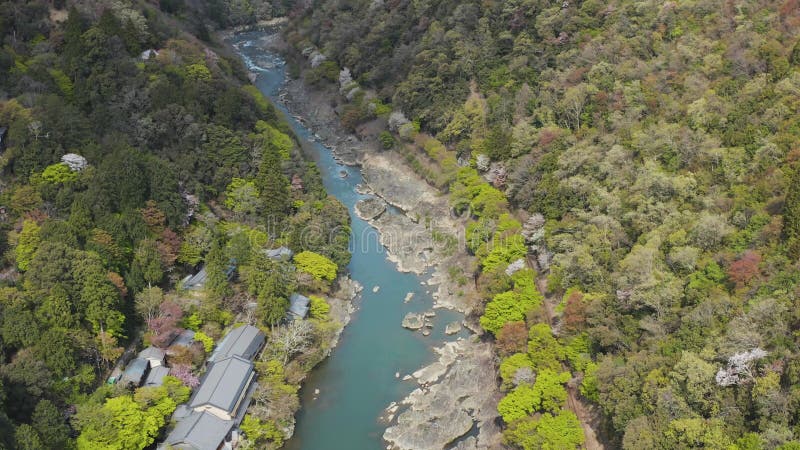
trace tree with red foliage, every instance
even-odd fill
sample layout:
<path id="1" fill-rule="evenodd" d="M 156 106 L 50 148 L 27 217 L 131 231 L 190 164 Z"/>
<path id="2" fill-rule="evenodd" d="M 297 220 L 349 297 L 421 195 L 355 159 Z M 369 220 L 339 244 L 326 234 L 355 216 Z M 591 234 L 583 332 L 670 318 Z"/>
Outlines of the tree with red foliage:
<path id="1" fill-rule="evenodd" d="M 152 333 L 151 344 L 157 347 L 164 347 L 171 341 L 177 330 L 177 323 L 181 320 L 183 313 L 179 305 L 168 300 L 161 303 L 159 307 L 158 314 L 154 317 L 147 321 L 148 328 Z"/>
<path id="2" fill-rule="evenodd" d="M 520 321 L 506 323 L 497 334 L 496 344 L 498 349 L 502 355 L 508 355 L 520 352 L 525 352 L 527 348 L 528 330 L 524 322 Z"/>
<path id="3" fill-rule="evenodd" d="M 178 255 L 181 245 L 181 239 L 176 233 L 169 228 L 165 228 L 162 232 L 156 243 L 157 248 L 163 266 L 169 271 L 173 267 Z"/>
<path id="4" fill-rule="evenodd" d="M 760 274 L 759 266 L 762 259 L 760 254 L 756 251 L 748 250 L 737 260 L 730 264 L 727 272 L 730 280 L 734 282 L 737 288 L 743 287 L 749 284 L 752 279 Z"/>
<path id="5" fill-rule="evenodd" d="M 583 299 L 584 295 L 579 291 L 574 291 L 568 296 L 563 313 L 562 321 L 564 332 L 573 333 L 581 331 L 585 325 L 586 321 L 586 306 Z"/>

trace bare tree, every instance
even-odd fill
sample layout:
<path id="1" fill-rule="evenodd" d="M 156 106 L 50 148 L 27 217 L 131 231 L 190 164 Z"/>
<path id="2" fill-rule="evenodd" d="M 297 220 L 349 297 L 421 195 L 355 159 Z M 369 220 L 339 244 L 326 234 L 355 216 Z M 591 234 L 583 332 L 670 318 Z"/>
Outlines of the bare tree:
<path id="1" fill-rule="evenodd" d="M 294 320 L 285 325 L 274 329 L 271 339 L 273 352 L 275 352 L 275 357 L 280 359 L 284 367 L 294 355 L 305 352 L 310 348 L 310 344 L 313 328 L 309 322 L 301 320 Z"/>

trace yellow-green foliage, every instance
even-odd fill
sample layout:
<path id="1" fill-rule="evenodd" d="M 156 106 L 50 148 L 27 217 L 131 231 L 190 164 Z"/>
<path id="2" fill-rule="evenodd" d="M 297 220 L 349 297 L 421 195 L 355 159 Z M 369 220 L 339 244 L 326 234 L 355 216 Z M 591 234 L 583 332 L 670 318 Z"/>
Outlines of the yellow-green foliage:
<path id="1" fill-rule="evenodd" d="M 194 339 L 202 343 L 206 353 L 210 353 L 213 349 L 215 344 L 213 338 L 212 338 L 201 331 L 197 331 L 194 336 Z"/>
<path id="2" fill-rule="evenodd" d="M 499 368 L 499 372 L 505 388 L 510 387 L 517 373 L 520 369 L 527 368 L 533 371 L 534 367 L 533 363 L 530 358 L 526 353 L 516 353 L 502 360 Z"/>
<path id="3" fill-rule="evenodd" d="M 211 72 L 205 64 L 200 63 L 190 64 L 191 65 L 186 66 L 185 70 L 187 78 L 194 81 L 203 81 L 203 82 L 211 80 Z"/>
<path id="4" fill-rule="evenodd" d="M 77 179 L 78 174 L 70 169 L 68 165 L 64 163 L 56 163 L 45 168 L 41 175 L 43 181 L 55 184 L 63 183 Z"/>
<path id="5" fill-rule="evenodd" d="M 273 146 L 281 156 L 284 161 L 290 159 L 290 152 L 294 145 L 293 139 L 286 134 L 278 130 L 269 124 L 263 121 L 257 121 L 255 128 L 260 135 L 259 137 L 263 139 L 265 145 Z"/>
<path id="6" fill-rule="evenodd" d="M 332 281 L 335 279 L 338 268 L 336 264 L 326 257 L 310 251 L 305 251 L 295 255 L 294 260 L 299 270 L 311 275 L 317 280 L 323 280 Z"/>
<path id="7" fill-rule="evenodd" d="M 39 236 L 40 228 L 38 224 L 31 220 L 25 220 L 19 236 L 17 245 L 15 249 L 15 257 L 18 269 L 22 271 L 26 271 L 41 240 Z"/>
<path id="8" fill-rule="evenodd" d="M 71 98 L 73 94 L 73 84 L 70 78 L 62 71 L 58 69 L 49 69 L 48 72 L 51 76 L 55 82 L 59 89 L 67 98 Z"/>
<path id="9" fill-rule="evenodd" d="M 256 86 L 251 84 L 247 84 L 242 87 L 242 90 L 251 97 L 252 97 L 256 105 L 261 112 L 267 112 L 270 108 L 270 104 L 266 98 L 262 93 Z"/>
<path id="10" fill-rule="evenodd" d="M 283 433 L 273 420 L 263 421 L 248 414 L 245 416 L 240 428 L 244 433 L 248 440 L 252 441 L 257 445 L 263 445 L 266 441 L 270 442 L 276 447 L 282 446 L 284 439 Z"/>
<path id="11" fill-rule="evenodd" d="M 327 301 L 323 298 L 315 295 L 310 295 L 309 298 L 310 301 L 309 310 L 310 317 L 315 319 L 322 320 L 329 320 L 330 306 Z"/>

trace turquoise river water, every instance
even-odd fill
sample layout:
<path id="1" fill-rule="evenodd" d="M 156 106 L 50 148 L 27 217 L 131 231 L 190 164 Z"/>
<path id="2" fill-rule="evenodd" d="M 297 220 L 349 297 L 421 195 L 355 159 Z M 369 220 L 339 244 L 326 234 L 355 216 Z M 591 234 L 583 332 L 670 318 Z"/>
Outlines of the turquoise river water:
<path id="1" fill-rule="evenodd" d="M 351 247 L 352 259 L 348 267 L 351 277 L 365 286 L 362 295 L 357 301 L 357 309 L 331 356 L 319 365 L 307 379 L 301 392 L 302 408 L 298 414 L 295 435 L 284 447 L 290 450 L 374 450 L 386 448 L 382 436 L 385 426 L 378 418 L 391 402 L 401 400 L 417 386 L 415 382 L 396 379 L 394 374 L 408 374 L 433 361 L 435 357 L 432 348 L 459 336 L 445 336 L 443 332 L 446 323 L 462 319 L 461 315 L 453 311 L 437 310 L 432 334 L 426 337 L 402 328 L 399 324 L 406 313 L 426 311 L 432 307 L 432 299 L 421 282 L 429 277 L 398 272 L 394 264 L 386 259 L 386 250 L 379 244 L 377 231 L 353 213 L 355 203 L 366 196 L 355 192 L 355 186 L 363 181 L 358 168 L 341 165 L 334 159 L 330 150 L 313 138 L 313 132 L 293 117 L 279 101 L 278 96 L 286 78 L 285 64 L 279 56 L 264 49 L 262 43 L 269 32 L 254 31 L 238 34 L 230 40 L 250 70 L 258 75 L 254 84 L 283 112 L 298 138 L 307 143 L 305 150 L 318 165 L 327 191 L 344 203 L 350 212 L 352 223 Z M 403 301 L 408 292 L 416 294 L 408 304 Z M 376 294 L 372 289 L 375 285 L 381 288 Z M 314 400 L 315 388 L 321 392 Z M 339 176 L 342 171 L 347 173 L 346 177 Z"/>

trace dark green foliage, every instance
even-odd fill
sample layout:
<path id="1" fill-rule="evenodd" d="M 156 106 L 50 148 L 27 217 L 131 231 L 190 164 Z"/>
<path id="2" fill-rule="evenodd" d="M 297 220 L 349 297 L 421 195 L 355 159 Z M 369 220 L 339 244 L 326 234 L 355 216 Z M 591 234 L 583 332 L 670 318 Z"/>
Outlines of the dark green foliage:
<path id="1" fill-rule="evenodd" d="M 790 255 L 795 258 L 800 257 L 800 169 L 795 169 L 787 187 L 787 193 L 784 201 L 783 220 L 783 229 L 789 248 Z"/>

